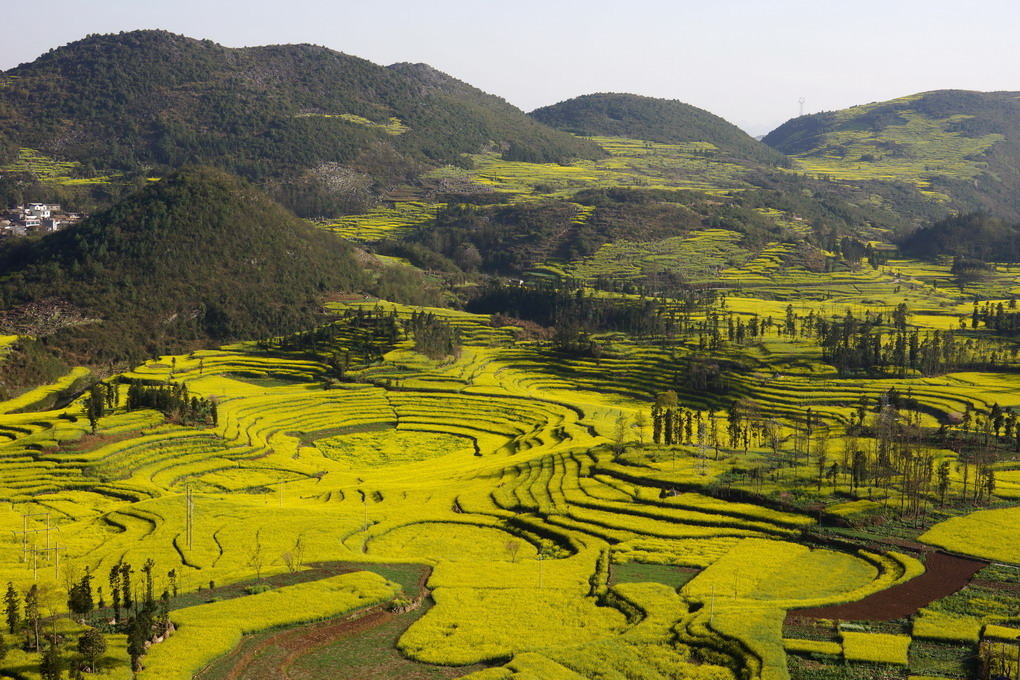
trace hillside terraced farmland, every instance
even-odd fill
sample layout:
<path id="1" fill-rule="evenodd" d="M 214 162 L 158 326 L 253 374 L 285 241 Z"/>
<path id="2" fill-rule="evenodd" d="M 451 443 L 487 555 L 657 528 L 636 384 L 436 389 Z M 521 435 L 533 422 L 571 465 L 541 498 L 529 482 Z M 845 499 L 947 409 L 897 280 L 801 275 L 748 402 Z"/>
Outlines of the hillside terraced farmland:
<path id="1" fill-rule="evenodd" d="M 367 242 L 376 241 L 384 238 L 397 239 L 412 234 L 418 226 L 434 218 L 436 214 L 444 204 L 406 201 L 395 203 L 391 206 L 377 207 L 365 213 L 341 218 L 322 225 L 347 240 Z"/>
<path id="2" fill-rule="evenodd" d="M 436 179 L 468 181 L 495 191 L 516 194 L 519 200 L 527 200 L 537 193 L 567 198 L 580 188 L 636 186 L 645 188 L 688 189 L 707 191 L 725 191 L 749 186 L 743 179 L 748 169 L 717 156 L 717 148 L 706 142 L 692 142 L 680 144 L 669 144 L 614 137 L 592 137 L 593 141 L 609 153 L 609 158 L 596 161 L 575 161 L 571 163 L 527 163 L 504 160 L 498 153 L 471 155 L 475 168 L 469 172 L 447 167 L 429 174 Z"/>
<path id="3" fill-rule="evenodd" d="M 861 180 L 901 180 L 915 183 L 923 189 L 929 188 L 932 178 L 974 179 L 984 171 L 987 164 L 980 159 L 989 148 L 1005 138 L 1000 134 L 968 135 L 961 132 L 958 125 L 972 116 L 959 115 L 936 119 L 905 107 L 897 112 L 895 122 L 877 130 L 863 126 L 825 135 L 824 143 L 811 153 L 796 157 L 798 170 L 840 179 Z M 865 115 L 877 104 L 842 111 L 836 114 L 838 122 Z M 911 98 L 901 98 L 895 103 L 908 103 Z M 934 198 L 945 200 L 944 196 L 932 194 Z"/>
<path id="4" fill-rule="evenodd" d="M 34 149 L 23 147 L 19 149 L 18 158 L 13 162 L 0 167 L 0 171 L 10 173 L 24 173 L 39 181 L 65 186 L 109 184 L 111 180 L 111 176 L 75 177 L 81 172 L 81 164 L 75 162 L 55 160 Z"/>
<path id="5" fill-rule="evenodd" d="M 602 677 L 599 667 L 636 677 L 787 678 L 787 654 L 821 653 L 867 663 L 904 663 L 905 642 L 889 637 L 888 653 L 867 656 L 853 635 L 814 641 L 783 629 L 787 611 L 854 602 L 923 573 L 920 560 L 871 545 L 855 544 L 852 526 L 828 548 L 813 542 L 826 523 L 914 505 L 902 476 L 863 475 L 840 461 L 876 441 L 882 404 L 894 384 L 912 400 L 901 405 L 902 420 L 934 429 L 964 414 L 1019 404 L 1007 375 L 973 370 L 936 376 L 842 377 L 826 363 L 811 334 L 769 332 L 753 342 L 729 341 L 716 355 L 728 363 L 724 398 L 676 377 L 699 351 L 696 335 L 643 341 L 618 333 L 601 336 L 605 351 L 597 357 L 571 354 L 490 325 L 488 316 L 434 309 L 435 322 L 457 329 L 457 353 L 433 360 L 414 350 L 413 308 L 387 303 L 334 303 L 335 321 L 308 333 L 152 360 L 112 379 L 94 433 L 85 412 L 87 396 L 61 410 L 0 415 L 0 528 L 9 539 L 0 556 L 0 576 L 20 592 L 39 584 L 50 612 L 61 610 L 65 584 L 94 573 L 97 587 L 111 574 L 153 562 L 153 591 L 165 590 L 179 640 L 208 637 L 185 667 L 196 670 L 257 628 L 190 612 L 198 588 L 248 587 L 312 574 L 323 565 L 429 564 L 431 599 L 395 644 L 411 662 L 453 666 L 494 665 L 472 677 Z M 710 309 L 685 311 L 687 325 L 768 318 L 806 328 L 807 318 L 840 318 L 849 304 L 890 313 L 911 291 L 896 291 L 888 272 L 862 272 L 837 300 L 771 301 L 743 294 L 727 296 Z M 300 599 L 302 612 L 265 625 L 295 624 L 411 597 L 409 589 L 367 575 L 346 604 L 279 588 L 280 602 Z M 186 385 L 189 394 L 216 404 L 212 422 L 186 425 L 179 413 L 127 408 L 136 386 Z M 946 461 L 949 495 L 966 494 L 968 476 L 997 470 L 1001 497 L 1016 497 L 1015 465 L 1003 454 L 991 468 L 970 468 L 949 447 L 929 449 L 931 469 Z M 678 591 L 654 580 L 609 585 L 617 566 L 702 570 Z M 988 524 L 983 513 L 935 527 L 931 543 L 992 557 L 966 537 Z M 674 390 L 683 409 L 675 442 L 662 442 L 650 408 L 664 390 Z M 181 677 L 166 641 L 144 657 L 145 677 Z M 934 297 L 930 309 L 907 320 L 921 332 L 932 331 L 941 308 Z M 933 486 L 922 506 L 937 519 L 950 516 Z M 109 668 L 126 672 L 126 651 L 112 644 Z M 933 641 L 929 623 L 917 623 L 918 634 Z"/>

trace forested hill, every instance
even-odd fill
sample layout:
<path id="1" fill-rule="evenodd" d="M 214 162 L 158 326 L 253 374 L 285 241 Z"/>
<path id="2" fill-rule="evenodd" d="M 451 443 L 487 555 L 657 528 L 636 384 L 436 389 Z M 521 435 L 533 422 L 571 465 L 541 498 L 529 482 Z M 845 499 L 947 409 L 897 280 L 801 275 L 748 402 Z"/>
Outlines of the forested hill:
<path id="1" fill-rule="evenodd" d="M 763 142 L 794 158 L 799 169 L 840 179 L 859 180 L 898 180 L 913 183 L 948 200 L 947 205 L 962 212 L 984 209 L 1009 219 L 1020 219 L 1020 92 L 983 92 L 943 90 L 922 93 L 889 101 L 799 117 L 788 122 L 767 135 Z"/>
<path id="2" fill-rule="evenodd" d="M 316 319 L 325 293 L 363 289 L 367 280 L 349 244 L 304 222 L 240 179 L 210 168 L 189 168 L 167 177 L 77 226 L 37 240 L 8 243 L 0 253 L 0 309 L 7 329 L 32 321 L 33 314 L 63 317 L 65 326 L 54 330 L 50 342 L 69 352 L 72 359 L 95 362 L 133 360 L 210 341 L 220 343 L 233 338 L 255 338 L 305 327 Z"/>
<path id="3" fill-rule="evenodd" d="M 902 240 L 899 245 L 904 253 L 915 257 L 932 259 L 942 256 L 954 256 L 980 262 L 1014 263 L 1020 260 L 1020 225 L 1009 223 L 985 213 L 972 213 L 963 215 L 952 216 L 915 231 Z"/>
<path id="4" fill-rule="evenodd" d="M 697 142 L 708 142 L 734 160 L 770 165 L 781 165 L 785 163 L 783 156 L 750 136 L 738 127 L 707 111 L 675 100 L 667 100 L 629 94 L 601 93 L 582 96 L 532 111 L 529 115 L 547 125 L 579 135 L 592 136 L 618 136 L 669 144 Z"/>
<path id="5" fill-rule="evenodd" d="M 223 168 L 268 187 L 300 213 L 333 212 L 356 207 L 366 191 L 403 181 L 430 166 L 459 161 L 461 153 L 477 152 L 493 143 L 505 149 L 517 148 L 542 161 L 603 155 L 595 145 L 542 125 L 508 103 L 423 65 L 382 66 L 319 46 L 290 45 L 234 49 L 161 31 L 148 30 L 110 35 L 93 35 L 55 50 L 0 75 L 0 155 L 0 163 L 11 162 L 23 146 L 60 160 L 80 162 L 83 174 L 144 173 L 157 176 L 182 165 L 200 163 Z"/>

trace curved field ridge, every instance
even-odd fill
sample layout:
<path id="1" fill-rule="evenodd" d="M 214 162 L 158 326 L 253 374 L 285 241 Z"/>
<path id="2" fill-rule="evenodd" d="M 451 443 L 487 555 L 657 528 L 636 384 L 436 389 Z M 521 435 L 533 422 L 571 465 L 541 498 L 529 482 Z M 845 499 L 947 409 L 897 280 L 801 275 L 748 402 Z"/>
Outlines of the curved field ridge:
<path id="1" fill-rule="evenodd" d="M 959 557 L 940 552 L 929 554 L 925 562 L 925 572 L 911 580 L 873 594 L 858 601 L 840 605 L 791 611 L 790 616 L 844 620 L 861 620 L 884 621 L 902 618 L 915 614 L 918 610 L 934 601 L 958 591 L 967 585 L 975 573 L 987 566 L 987 562 Z"/>

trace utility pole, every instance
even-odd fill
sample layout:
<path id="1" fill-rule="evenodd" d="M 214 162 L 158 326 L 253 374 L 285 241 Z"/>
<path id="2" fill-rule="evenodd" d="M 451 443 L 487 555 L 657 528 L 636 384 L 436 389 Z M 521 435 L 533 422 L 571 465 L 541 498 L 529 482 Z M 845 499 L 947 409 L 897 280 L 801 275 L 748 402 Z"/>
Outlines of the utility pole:
<path id="1" fill-rule="evenodd" d="M 44 512 L 34 513 L 23 515 L 23 531 L 11 531 L 16 536 L 20 533 L 23 537 L 23 553 L 22 562 L 27 562 L 28 547 L 27 538 L 29 533 L 34 533 L 45 532 L 46 536 L 46 549 L 49 550 L 49 532 L 56 527 L 50 526 L 50 512 Z M 31 517 L 43 516 L 44 515 L 46 519 L 46 527 L 42 528 L 28 529 L 28 518 Z"/>
<path id="2" fill-rule="evenodd" d="M 37 581 L 38 563 L 38 554 L 53 552 L 54 554 L 54 563 L 55 567 L 54 578 L 59 580 L 60 552 L 62 551 L 66 552 L 67 549 L 59 547 L 59 541 L 55 541 L 54 547 L 42 549 L 33 546 L 33 579 Z"/>
<path id="3" fill-rule="evenodd" d="M 186 530 L 186 540 L 189 551 L 193 545 L 193 532 L 194 510 L 194 504 L 192 490 L 190 485 L 186 485 L 185 490 Z"/>
<path id="4" fill-rule="evenodd" d="M 55 579 L 59 580 L 60 551 L 62 550 L 59 546 L 59 541 L 56 541 L 53 548 L 55 560 Z"/>

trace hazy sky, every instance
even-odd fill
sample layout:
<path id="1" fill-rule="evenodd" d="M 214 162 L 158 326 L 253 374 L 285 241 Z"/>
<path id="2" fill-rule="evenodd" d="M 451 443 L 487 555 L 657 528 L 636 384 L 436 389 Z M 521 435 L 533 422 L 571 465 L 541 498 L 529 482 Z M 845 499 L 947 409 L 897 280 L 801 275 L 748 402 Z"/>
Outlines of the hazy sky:
<path id="1" fill-rule="evenodd" d="M 586 93 L 625 92 L 679 100 L 709 110 L 758 136 L 798 114 L 801 96 L 806 113 L 836 109 L 934 89 L 1020 90 L 1020 0 L 709 0 L 361 0 L 169 0 L 34 0 L 8 3 L 1 13 L 6 31 L 0 52 L 0 68 L 5 70 L 88 34 L 159 28 L 232 46 L 296 43 L 319 44 L 385 65 L 399 61 L 424 62 L 510 102 L 526 111 Z"/>

